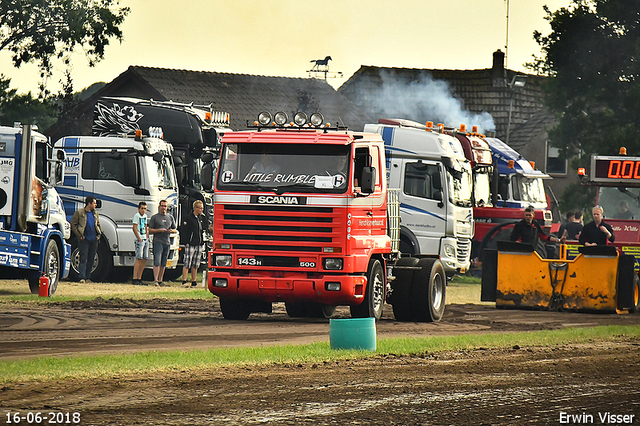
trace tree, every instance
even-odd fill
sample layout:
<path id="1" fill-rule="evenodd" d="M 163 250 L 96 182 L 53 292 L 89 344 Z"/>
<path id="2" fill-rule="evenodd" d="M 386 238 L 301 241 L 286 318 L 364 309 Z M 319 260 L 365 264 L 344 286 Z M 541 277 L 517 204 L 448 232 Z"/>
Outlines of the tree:
<path id="1" fill-rule="evenodd" d="M 41 99 L 35 97 L 29 92 L 26 94 L 17 94 L 17 89 L 10 89 L 10 80 L 3 78 L 0 74 L 0 124 L 12 126 L 14 122 L 19 122 L 27 124 L 35 124 L 42 130 L 46 129 L 55 122 L 57 118 L 58 108 L 56 104 L 55 98 Z"/>
<path id="2" fill-rule="evenodd" d="M 91 66 L 105 57 L 105 48 L 113 37 L 122 42 L 122 34 L 120 27 L 130 10 L 129 8 L 117 8 L 119 0 L 0 0 L 0 51 L 7 49 L 12 52 L 12 60 L 16 68 L 24 63 L 35 62 L 40 67 L 43 77 L 50 74 L 53 66 L 52 59 L 61 59 L 68 64 L 70 55 L 76 48 L 82 48 Z"/>
<path id="3" fill-rule="evenodd" d="M 548 133 L 552 145 L 560 148 L 562 158 L 577 158 L 575 165 L 588 167 L 591 154 L 616 155 L 621 146 L 625 146 L 630 154 L 640 155 L 640 126 L 638 122 L 640 99 L 640 2 L 636 0 L 573 0 L 569 7 L 552 12 L 545 6 L 546 20 L 551 24 L 551 33 L 545 36 L 535 31 L 534 36 L 543 53 L 543 57 L 536 57 L 529 67 L 550 77 L 545 86 L 547 107 L 556 115 L 558 124 Z"/>

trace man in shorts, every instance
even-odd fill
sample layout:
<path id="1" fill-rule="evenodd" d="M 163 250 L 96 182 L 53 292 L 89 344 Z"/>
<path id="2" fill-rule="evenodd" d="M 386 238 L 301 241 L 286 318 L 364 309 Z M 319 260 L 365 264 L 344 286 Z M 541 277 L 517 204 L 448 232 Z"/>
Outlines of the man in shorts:
<path id="1" fill-rule="evenodd" d="M 134 263 L 133 274 L 133 279 L 132 283 L 135 285 L 143 285 L 142 276 L 148 258 L 149 240 L 149 232 L 147 224 L 148 218 L 146 214 L 147 208 L 146 202 L 143 201 L 138 204 L 138 210 L 133 218 L 133 231 L 136 238 L 135 245 L 135 251 L 136 259 Z"/>
<path id="2" fill-rule="evenodd" d="M 203 237 L 203 232 L 208 228 L 209 224 L 207 217 L 203 214 L 204 206 L 202 201 L 196 200 L 193 204 L 193 213 L 186 216 L 182 222 L 181 233 L 184 232 L 185 241 L 186 241 L 184 254 L 182 283 L 183 287 L 197 287 L 197 283 L 196 279 L 197 271 L 202 259 L 203 247 L 204 242 Z M 189 268 L 191 272 L 191 283 L 187 283 L 187 276 Z"/>
<path id="3" fill-rule="evenodd" d="M 163 282 L 163 277 L 170 249 L 170 235 L 177 232 L 175 220 L 172 215 L 167 213 L 167 209 L 168 205 L 166 200 L 160 200 L 158 207 L 158 212 L 151 217 L 148 225 L 149 233 L 153 235 L 153 242 L 152 246 L 153 252 L 154 274 L 154 286 L 166 286 Z"/>

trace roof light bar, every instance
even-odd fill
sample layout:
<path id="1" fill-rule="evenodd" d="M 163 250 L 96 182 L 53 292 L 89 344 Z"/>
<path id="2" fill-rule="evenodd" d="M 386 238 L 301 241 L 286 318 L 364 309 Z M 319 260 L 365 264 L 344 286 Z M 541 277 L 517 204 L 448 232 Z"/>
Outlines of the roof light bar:
<path id="1" fill-rule="evenodd" d="M 320 113 L 315 113 L 311 115 L 310 120 L 311 125 L 315 127 L 319 127 L 323 125 L 324 119 L 323 115 Z"/>
<path id="2" fill-rule="evenodd" d="M 272 117 L 270 113 L 266 111 L 262 111 L 258 116 L 258 123 L 263 126 L 267 126 L 271 124 L 272 120 Z"/>

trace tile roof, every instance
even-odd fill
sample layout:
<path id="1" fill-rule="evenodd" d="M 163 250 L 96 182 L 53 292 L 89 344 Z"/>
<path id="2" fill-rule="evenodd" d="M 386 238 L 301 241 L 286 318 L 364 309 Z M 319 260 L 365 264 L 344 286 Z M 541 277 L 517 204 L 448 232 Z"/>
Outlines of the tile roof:
<path id="1" fill-rule="evenodd" d="M 545 77 L 526 74 L 498 67 L 494 64 L 494 68 L 471 70 L 422 69 L 363 66 L 337 90 L 351 100 L 377 121 L 378 118 L 405 118 L 421 122 L 431 121 L 442 122 L 448 126 L 456 127 L 463 122 L 450 122 L 456 120 L 482 119 L 481 113 L 489 113 L 493 121 L 497 137 L 504 140 L 508 125 L 511 94 L 507 84 L 517 75 L 527 76 L 525 87 L 514 89 L 511 122 L 512 130 L 543 108 L 541 85 Z M 458 109 L 465 114 L 451 113 L 452 109 Z M 469 127 L 478 123 L 464 122 Z M 482 128 L 485 132 L 492 129 Z"/>
<path id="2" fill-rule="evenodd" d="M 229 112 L 231 128 L 237 130 L 246 128 L 247 122 L 253 123 L 259 112 L 266 110 L 272 113 L 283 111 L 287 113 L 291 119 L 296 112 L 303 111 L 308 113 L 321 112 L 324 116 L 326 122 L 343 124 L 354 130 L 362 130 L 364 124 L 372 121 L 364 112 L 323 80 L 306 78 L 273 77 L 254 75 L 182 70 L 136 66 L 130 66 L 127 70 L 82 104 L 74 113 L 76 120 L 82 122 L 76 127 L 84 129 L 82 134 L 89 132 L 95 101 L 102 96 L 126 96 L 144 99 L 164 100 L 201 105 L 213 105 L 214 109 Z M 60 137 L 68 134 L 62 134 L 69 126 L 59 122 L 50 129 L 47 134 Z"/>

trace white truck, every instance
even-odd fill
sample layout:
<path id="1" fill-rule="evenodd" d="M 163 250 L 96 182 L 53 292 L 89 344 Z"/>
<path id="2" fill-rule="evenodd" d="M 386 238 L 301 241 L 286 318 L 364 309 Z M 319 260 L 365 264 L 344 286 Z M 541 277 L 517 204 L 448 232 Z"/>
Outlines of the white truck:
<path id="1" fill-rule="evenodd" d="M 400 230 L 400 250 L 403 254 L 416 257 L 439 256 L 449 277 L 458 272 L 464 273 L 470 266 L 471 241 L 474 229 L 472 202 L 472 170 L 459 141 L 455 138 L 444 133 L 444 126 L 425 125 L 405 119 L 380 119 L 377 124 L 366 124 L 363 131 L 380 134 L 385 143 L 385 148 L 388 186 L 402 189 L 400 196 L 401 225 Z"/>
<path id="2" fill-rule="evenodd" d="M 64 241 L 70 237 L 70 225 L 66 219 L 62 201 L 54 187 L 62 182 L 64 175 L 64 163 L 65 155 L 62 150 L 57 151 L 54 159 L 52 147 L 45 136 L 33 130 L 31 126 L 26 125 L 19 127 L 0 127 L 0 276 L 27 278 L 31 292 L 38 295 L 41 277 L 47 277 L 49 282 L 46 296 L 52 295 L 56 290 L 60 279 L 67 277 L 70 267 L 70 246 Z"/>
<path id="3" fill-rule="evenodd" d="M 120 281 L 127 278 L 135 261 L 134 243 L 135 237 L 132 230 L 132 219 L 137 210 L 138 202 L 146 201 L 148 217 L 156 213 L 159 201 L 167 200 L 169 212 L 179 224 L 178 194 L 175 170 L 172 157 L 172 146 L 160 138 L 162 132 L 161 128 L 150 128 L 147 136 L 143 137 L 141 130 L 133 137 L 66 136 L 55 142 L 55 147 L 64 149 L 66 156 L 66 174 L 63 185 L 59 189 L 69 220 L 76 210 L 83 207 L 86 195 L 94 195 L 98 201 L 97 209 L 103 234 L 100 241 L 92 269 L 93 277 L 101 277 L 105 280 Z M 178 261 L 179 249 L 179 234 L 172 234 L 167 268 L 175 269 Z M 72 253 L 70 279 L 78 279 L 79 252 L 77 248 L 77 240 L 72 236 L 70 241 Z M 148 266 L 151 266 L 152 254 L 150 249 Z"/>

